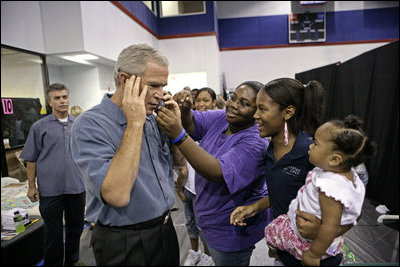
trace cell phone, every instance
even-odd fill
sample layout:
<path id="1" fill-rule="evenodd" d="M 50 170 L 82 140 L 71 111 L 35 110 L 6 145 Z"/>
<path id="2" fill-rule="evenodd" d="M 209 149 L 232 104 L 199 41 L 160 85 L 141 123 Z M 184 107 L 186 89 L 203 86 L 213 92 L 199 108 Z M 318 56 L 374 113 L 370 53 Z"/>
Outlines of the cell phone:
<path id="1" fill-rule="evenodd" d="M 160 100 L 159 99 L 158 105 L 157 103 L 155 111 L 157 114 L 160 107 L 165 107 L 165 105 L 164 101 Z"/>

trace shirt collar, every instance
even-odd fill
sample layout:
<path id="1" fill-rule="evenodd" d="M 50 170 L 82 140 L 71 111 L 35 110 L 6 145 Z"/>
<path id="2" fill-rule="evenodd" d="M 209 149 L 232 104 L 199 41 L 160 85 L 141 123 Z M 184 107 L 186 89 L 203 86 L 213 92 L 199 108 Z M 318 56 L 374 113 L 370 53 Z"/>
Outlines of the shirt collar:
<path id="1" fill-rule="evenodd" d="M 52 121 L 59 121 L 59 119 L 53 114 L 55 113 L 52 113 L 47 116 L 49 116 L 49 120 Z M 68 120 L 67 123 L 71 123 L 74 122 L 75 118 L 76 117 L 74 117 L 69 114 L 68 116 Z"/>
<path id="2" fill-rule="evenodd" d="M 293 152 L 292 157 L 294 159 L 301 157 L 303 157 L 305 153 L 309 150 L 309 146 L 312 141 L 308 138 L 310 137 L 302 131 L 300 131 L 297 136 L 295 143 L 292 149 Z"/>
<path id="3" fill-rule="evenodd" d="M 103 98 L 101 102 L 102 105 L 106 114 L 110 114 L 111 116 L 116 118 L 118 124 L 123 125 L 124 125 L 127 123 L 126 118 L 121 108 L 120 108 L 113 102 L 112 102 L 110 98 L 114 95 L 106 93 Z"/>

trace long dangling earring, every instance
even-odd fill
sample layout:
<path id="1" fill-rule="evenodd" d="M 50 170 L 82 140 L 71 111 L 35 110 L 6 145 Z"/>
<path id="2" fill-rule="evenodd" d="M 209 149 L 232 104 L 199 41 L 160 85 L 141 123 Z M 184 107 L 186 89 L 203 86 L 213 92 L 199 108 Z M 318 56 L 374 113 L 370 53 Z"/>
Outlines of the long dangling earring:
<path id="1" fill-rule="evenodd" d="M 285 146 L 288 146 L 289 140 L 289 135 L 287 127 L 287 122 L 285 119 L 284 130 L 284 138 Z"/>

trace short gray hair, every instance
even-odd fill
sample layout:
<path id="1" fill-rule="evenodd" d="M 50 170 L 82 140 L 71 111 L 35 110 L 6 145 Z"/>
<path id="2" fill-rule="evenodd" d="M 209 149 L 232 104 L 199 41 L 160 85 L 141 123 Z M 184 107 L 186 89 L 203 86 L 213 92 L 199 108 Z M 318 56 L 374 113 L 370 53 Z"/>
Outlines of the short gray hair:
<path id="1" fill-rule="evenodd" d="M 114 77 L 116 88 L 120 87 L 119 75 L 122 71 L 130 75 L 135 75 L 139 76 L 143 74 L 146 70 L 148 61 L 152 60 L 158 63 L 167 67 L 169 63 L 167 58 L 160 52 L 147 44 L 136 44 L 130 46 L 126 48 L 119 54 L 118 59 L 115 65 L 114 72 Z"/>
<path id="2" fill-rule="evenodd" d="M 64 84 L 60 83 L 54 83 L 50 85 L 46 91 L 46 101 L 47 103 L 50 99 L 50 93 L 56 91 L 66 90 L 68 93 L 69 95 L 69 91 L 68 89 Z"/>

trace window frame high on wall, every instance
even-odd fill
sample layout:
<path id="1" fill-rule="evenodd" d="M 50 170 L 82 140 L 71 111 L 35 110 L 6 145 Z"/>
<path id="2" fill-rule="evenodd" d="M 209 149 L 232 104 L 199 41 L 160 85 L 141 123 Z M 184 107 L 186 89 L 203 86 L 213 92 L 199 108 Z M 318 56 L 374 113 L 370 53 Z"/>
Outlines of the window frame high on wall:
<path id="1" fill-rule="evenodd" d="M 193 15 L 206 14 L 206 5 L 205 1 L 158 1 L 159 7 L 160 18 L 174 17 L 177 16 L 184 16 Z M 202 10 L 200 11 L 194 11 L 184 12 L 184 5 L 194 5 L 196 4 L 202 4 Z M 174 12 L 166 14 L 164 4 L 168 4 L 171 8 L 173 4 L 177 5 L 175 6 L 177 10 L 171 11 L 171 10 L 168 12 Z M 185 7 L 188 8 L 188 6 Z"/>
<path id="2" fill-rule="evenodd" d="M 49 85 L 49 77 L 47 64 L 46 59 L 46 55 L 40 53 L 27 50 L 6 45 L 1 44 L 1 48 L 3 52 L 3 49 L 12 50 L 18 53 L 25 54 L 27 54 L 31 56 L 35 56 L 39 57 L 41 61 L 39 64 L 41 64 L 42 79 L 43 89 L 43 98 L 45 103 L 41 103 L 43 107 L 43 110 L 46 111 L 46 115 L 51 113 L 51 107 L 48 106 L 45 95 L 46 91 L 46 87 L 47 89 Z M 6 97 L 3 95 L 4 91 L 3 84 L 2 84 L 2 97 Z M 27 95 L 23 97 L 33 97 L 28 95 Z M 3 79 L 7 77 L 3 77 L 2 76 L 2 81 L 3 83 Z M 25 75 L 25 73 L 21 73 L 21 75 Z M 3 59 L 3 54 L 2 56 L 2 61 Z M 3 68 L 3 63 L 2 65 L 2 70 Z"/>
<path id="3" fill-rule="evenodd" d="M 145 6 L 157 17 L 157 1 L 142 1 Z"/>

